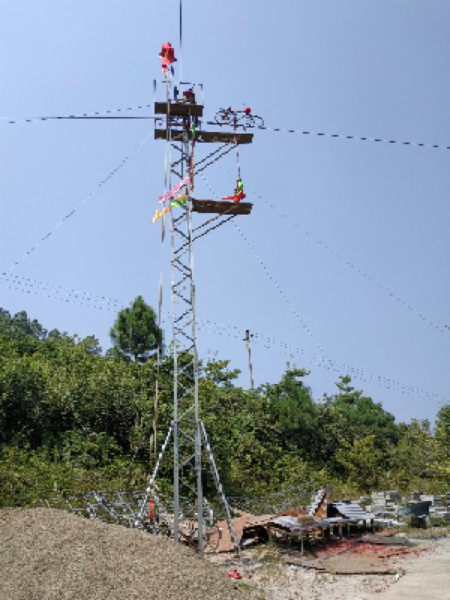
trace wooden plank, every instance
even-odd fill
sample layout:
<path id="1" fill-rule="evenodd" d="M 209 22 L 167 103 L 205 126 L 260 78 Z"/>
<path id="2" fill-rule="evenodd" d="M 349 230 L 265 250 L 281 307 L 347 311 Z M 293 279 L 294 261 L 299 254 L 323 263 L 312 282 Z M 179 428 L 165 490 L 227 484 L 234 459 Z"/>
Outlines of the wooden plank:
<path id="1" fill-rule="evenodd" d="M 222 201 L 204 200 L 192 199 L 193 204 L 192 208 L 193 212 L 204 213 L 222 214 L 223 216 L 234 215 L 250 215 L 253 205 L 252 203 L 244 202 L 237 203 L 226 201 Z"/>
<path id="2" fill-rule="evenodd" d="M 197 133 L 196 142 L 228 143 L 247 144 L 252 143 L 253 138 L 253 134 L 247 133 L 219 132 L 213 132 L 199 131 Z M 184 131 L 181 129 L 171 129 L 171 138 L 173 141 L 182 140 Z M 166 140 L 166 129 L 155 129 L 155 139 L 161 139 Z M 189 139 L 191 139 L 192 135 L 190 131 L 188 133 Z"/>
<path id="3" fill-rule="evenodd" d="M 220 131 L 216 132 L 200 131 L 198 134 L 197 141 L 204 142 L 227 143 L 247 144 L 252 143 L 253 138 L 253 134 L 249 133 L 244 133 L 224 132 Z"/>
<path id="4" fill-rule="evenodd" d="M 203 106 L 195 104 L 190 103 L 170 102 L 170 115 L 175 116 L 192 116 L 199 117 L 203 116 Z M 167 115 L 167 102 L 154 102 L 154 110 L 155 114 Z"/>

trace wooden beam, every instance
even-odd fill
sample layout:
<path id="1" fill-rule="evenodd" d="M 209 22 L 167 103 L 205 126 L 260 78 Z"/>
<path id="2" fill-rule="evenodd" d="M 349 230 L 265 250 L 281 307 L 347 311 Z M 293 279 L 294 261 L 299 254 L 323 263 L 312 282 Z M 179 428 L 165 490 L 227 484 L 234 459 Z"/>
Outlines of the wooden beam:
<path id="1" fill-rule="evenodd" d="M 199 117 L 203 116 L 203 106 L 191 103 L 169 102 L 169 114 L 172 116 L 192 116 Z M 167 102 L 154 102 L 154 110 L 155 114 L 168 115 L 168 106 Z"/>
<path id="2" fill-rule="evenodd" d="M 243 202 L 238 203 L 227 201 L 202 200 L 192 199 L 192 208 L 193 212 L 204 213 L 222 214 L 223 216 L 234 215 L 246 215 L 250 214 L 253 206 L 253 203 Z"/>
<path id="3" fill-rule="evenodd" d="M 214 132 L 198 131 L 196 137 L 197 142 L 227 143 L 246 144 L 252 143 L 253 138 L 253 134 L 247 133 L 221 132 Z M 184 131 L 181 129 L 178 130 L 172 129 L 170 133 L 172 141 L 182 141 Z M 155 139 L 161 139 L 166 140 L 167 133 L 165 129 L 155 129 Z M 190 131 L 188 133 L 189 139 L 191 139 L 192 135 Z"/>
<path id="4" fill-rule="evenodd" d="M 247 144 L 252 143 L 253 138 L 253 134 L 247 133 L 221 132 L 223 131 L 213 132 L 209 131 L 199 131 L 198 134 L 197 141 L 204 142 L 227 143 Z"/>

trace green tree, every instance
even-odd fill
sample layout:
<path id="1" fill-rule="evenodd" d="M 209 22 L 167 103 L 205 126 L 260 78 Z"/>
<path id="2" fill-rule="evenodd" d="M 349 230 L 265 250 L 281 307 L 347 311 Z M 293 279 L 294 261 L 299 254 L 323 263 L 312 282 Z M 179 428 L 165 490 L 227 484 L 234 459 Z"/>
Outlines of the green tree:
<path id="1" fill-rule="evenodd" d="M 444 405 L 439 411 L 436 418 L 435 432 L 435 436 L 442 458 L 450 459 L 450 405 Z"/>
<path id="2" fill-rule="evenodd" d="M 369 492 L 374 489 L 377 489 L 383 480 L 384 472 L 385 457 L 380 449 L 376 445 L 376 440 L 375 435 L 371 434 L 354 440 L 351 445 L 343 439 L 341 446 L 336 453 L 336 461 L 344 467 L 348 483 L 356 490 L 360 491 Z"/>
<path id="3" fill-rule="evenodd" d="M 18 350 L 21 355 L 27 354 L 31 354 L 37 350 L 39 346 L 39 342 L 46 338 L 47 332 L 37 320 L 31 321 L 25 311 L 20 311 L 13 316 L 6 310 L 0 308 L 0 336 L 16 341 Z"/>
<path id="4" fill-rule="evenodd" d="M 127 360 L 132 359 L 139 362 L 145 362 L 159 347 L 161 348 L 163 340 L 163 334 L 161 329 L 158 325 L 155 312 L 150 306 L 146 304 L 142 296 L 138 296 L 134 301 L 131 306 L 120 311 L 114 325 L 110 331 L 110 335 L 114 348 L 118 355 Z"/>
<path id="5" fill-rule="evenodd" d="M 342 453 L 339 461 L 336 461 L 336 454 L 343 446 L 343 440 L 349 448 L 354 447 L 354 442 L 370 435 L 374 436 L 373 443 L 376 448 L 382 451 L 386 464 L 387 469 L 391 450 L 398 438 L 398 429 L 393 415 L 383 409 L 380 403 L 375 403 L 370 397 L 364 396 L 362 391 L 354 389 L 351 385 L 351 377 L 342 375 L 337 385 L 339 392 L 332 396 L 325 396 L 324 403 L 320 406 L 319 423 L 317 434 L 320 441 L 320 450 L 318 454 L 325 465 L 345 475 L 346 471 L 343 467 Z"/>
<path id="6" fill-rule="evenodd" d="M 435 429 L 435 436 L 436 456 L 437 468 L 439 473 L 444 480 L 447 486 L 450 484 L 450 405 L 444 405 L 439 411 L 437 415 Z"/>
<path id="7" fill-rule="evenodd" d="M 310 388 L 304 384 L 303 378 L 309 374 L 307 370 L 288 367 L 279 384 L 266 386 L 266 394 L 271 411 L 281 430 L 283 446 L 286 450 L 297 450 L 303 459 L 309 459 L 314 457 L 317 446 L 317 420 L 318 414 L 317 407 L 313 400 Z"/>
<path id="8" fill-rule="evenodd" d="M 400 436 L 397 444 L 392 453 L 392 459 L 391 463 L 392 469 L 390 477 L 391 484 L 404 493 L 419 489 L 433 492 L 433 478 L 436 473 L 435 458 L 435 446 L 429 421 L 413 419 L 410 424 L 403 424 L 399 425 Z"/>

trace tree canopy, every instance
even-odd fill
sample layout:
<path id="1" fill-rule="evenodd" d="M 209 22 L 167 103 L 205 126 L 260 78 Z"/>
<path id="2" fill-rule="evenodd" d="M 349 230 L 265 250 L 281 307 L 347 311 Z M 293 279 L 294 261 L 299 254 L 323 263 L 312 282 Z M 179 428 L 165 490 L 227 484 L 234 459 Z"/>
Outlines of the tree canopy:
<path id="1" fill-rule="evenodd" d="M 115 349 L 120 356 L 128 360 L 132 359 L 139 362 L 145 362 L 159 347 L 161 348 L 163 340 L 163 334 L 161 328 L 158 326 L 155 311 L 150 306 L 146 304 L 142 296 L 138 296 L 133 302 L 130 307 L 126 308 L 119 312 L 118 316 L 110 332 L 110 336 Z"/>
<path id="2" fill-rule="evenodd" d="M 142 489 L 154 462 L 150 442 L 154 417 L 158 420 L 156 446 L 160 449 L 172 419 L 173 395 L 173 359 L 162 354 L 159 367 L 149 358 L 162 341 L 162 332 L 157 328 L 154 311 L 138 298 L 129 308 L 119 313 L 113 330 L 117 332 L 116 352 L 103 354 L 94 336 L 83 339 L 53 330 L 49 332 L 22 312 L 14 316 L 0 309 L 0 505 L 26 505 L 63 493 L 73 494 L 92 489 Z M 224 488 L 231 495 L 262 495 L 312 480 L 317 486 L 330 485 L 345 493 L 361 493 L 379 487 L 405 492 L 420 489 L 431 493 L 447 491 L 450 485 L 450 405 L 443 406 L 438 414 L 434 432 L 429 422 L 414 420 L 410 424 L 400 423 L 377 402 L 352 386 L 350 377 L 342 375 L 336 384 L 336 393 L 315 400 L 307 383 L 308 371 L 289 366 L 278 382 L 247 391 L 235 384 L 238 371 L 229 369 L 229 360 L 217 359 L 200 366 L 199 398 L 206 427 Z M 161 468 L 162 487 L 171 485 L 172 466 L 168 460 Z M 156 377 L 158 381 L 159 404 L 156 415 L 154 399 Z M 214 482 L 205 475 L 205 493 L 209 493 Z"/>

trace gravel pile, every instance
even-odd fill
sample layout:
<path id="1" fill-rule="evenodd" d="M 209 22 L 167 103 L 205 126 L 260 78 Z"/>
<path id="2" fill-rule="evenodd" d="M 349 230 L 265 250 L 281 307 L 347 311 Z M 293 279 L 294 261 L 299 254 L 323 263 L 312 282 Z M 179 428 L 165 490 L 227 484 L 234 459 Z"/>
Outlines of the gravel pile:
<path id="1" fill-rule="evenodd" d="M 211 564 L 201 559 L 189 548 L 175 545 L 173 541 L 123 527 L 105 524 L 52 509 L 1 509 L 0 514 L 0 600 L 113 600 L 117 599 L 164 600 L 186 600 L 203 598 L 209 600 L 243 600 L 250 597 L 245 591 L 236 588 L 236 584 L 228 579 Z"/>

